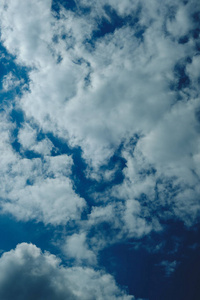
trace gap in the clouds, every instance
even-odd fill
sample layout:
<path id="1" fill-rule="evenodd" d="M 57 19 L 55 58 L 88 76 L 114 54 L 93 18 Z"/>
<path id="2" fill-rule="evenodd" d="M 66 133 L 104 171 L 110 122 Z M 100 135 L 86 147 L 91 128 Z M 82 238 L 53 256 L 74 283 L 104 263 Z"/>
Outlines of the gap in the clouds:
<path id="1" fill-rule="evenodd" d="M 9 101 L 15 96 L 21 96 L 24 91 L 28 89 L 28 85 L 29 81 L 28 72 L 30 69 L 26 67 L 16 63 L 16 57 L 11 54 L 7 52 L 6 48 L 0 42 L 0 79 L 1 77 L 0 83 L 0 87 L 2 90 L 2 82 L 3 76 L 4 76 L 11 72 L 16 78 L 16 79 L 21 80 L 23 84 L 23 89 L 21 89 L 22 85 L 22 84 L 19 84 L 19 86 L 14 87 L 13 90 L 9 90 L 8 92 L 4 92 L 3 96 L 7 98 Z"/>
<path id="2" fill-rule="evenodd" d="M 51 141 L 54 146 L 51 152 L 51 156 L 57 156 L 63 154 L 71 155 L 74 163 L 72 167 L 72 173 L 70 177 L 74 185 L 75 192 L 86 200 L 90 211 L 92 206 L 97 205 L 90 195 L 94 192 L 102 192 L 111 186 L 113 186 L 122 183 L 124 179 L 123 169 L 126 167 L 126 160 L 122 157 L 121 152 L 123 148 L 123 141 L 113 155 L 106 164 L 101 166 L 100 169 L 101 179 L 97 181 L 87 176 L 87 172 L 89 167 L 83 157 L 82 149 L 79 147 L 75 147 L 73 148 L 68 145 L 66 140 L 63 140 L 55 136 L 51 133 L 44 133 L 37 125 L 31 123 L 31 127 L 34 127 L 37 131 L 37 135 L 36 139 L 38 142 L 43 140 L 47 137 Z M 37 158 L 43 158 L 43 155 L 35 152 L 31 150 L 23 150 L 21 153 L 21 146 L 18 140 L 18 135 L 19 131 L 27 121 L 25 117 L 24 112 L 17 107 L 15 107 L 15 103 L 13 103 L 13 108 L 10 114 L 11 121 L 16 125 L 12 132 L 12 146 L 14 150 L 24 158 L 30 159 Z M 111 172 L 112 176 L 108 178 L 104 176 L 107 172 Z"/>
<path id="3" fill-rule="evenodd" d="M 185 227 L 183 222 L 171 220 L 165 223 L 165 230 L 158 233 L 154 232 L 144 238 L 138 239 L 131 239 L 125 243 L 116 244 L 106 248 L 100 252 L 99 259 L 100 265 L 105 268 L 107 272 L 113 274 L 118 284 L 128 287 L 129 293 L 134 295 L 139 298 L 148 298 L 149 300 L 162 299 L 169 300 L 184 299 L 184 292 L 189 296 L 185 299 L 193 299 L 197 300 L 200 294 L 200 289 L 197 283 L 200 273 L 200 224 L 195 225 L 194 227 L 189 229 Z M 196 292 L 196 298 L 190 298 L 189 295 L 194 295 Z M 185 289 L 180 289 L 183 284 Z"/>
<path id="4" fill-rule="evenodd" d="M 186 44 L 189 40 L 189 36 L 187 35 L 180 37 L 178 41 L 180 44 Z"/>
<path id="5" fill-rule="evenodd" d="M 143 249 L 135 250 L 128 244 L 117 244 L 106 249 L 102 251 L 101 256 L 100 263 L 105 267 L 106 271 L 114 275 L 117 283 L 128 288 L 128 293 L 132 294 L 136 297 L 144 298 L 148 298 L 149 294 L 149 290 L 151 286 L 151 282 L 153 279 L 153 275 L 151 271 L 153 267 L 156 262 L 156 259 L 149 256 L 147 251 Z"/>
<path id="6" fill-rule="evenodd" d="M 104 7 L 105 15 L 107 16 L 103 16 L 99 21 L 97 20 L 98 25 L 98 29 L 94 32 L 93 33 L 93 39 L 95 39 L 101 37 L 102 37 L 109 33 L 113 33 L 116 29 L 123 27 L 127 22 L 126 18 L 124 18 L 120 17 L 114 9 L 108 5 L 105 5 Z"/>
<path id="7" fill-rule="evenodd" d="M 115 152 L 115 153 L 110 159 L 107 164 L 100 167 L 100 172 L 103 174 L 109 171 L 114 171 L 114 172 L 110 179 L 107 179 L 102 176 L 102 180 L 101 180 L 99 185 L 96 188 L 96 192 L 103 192 L 108 188 L 112 186 L 120 184 L 123 182 L 124 178 L 123 170 L 126 166 L 126 160 L 117 153 L 118 151 Z"/>
<path id="8" fill-rule="evenodd" d="M 102 15 L 96 18 L 97 29 L 93 31 L 91 39 L 85 41 L 85 44 L 89 44 L 92 47 L 94 47 L 95 43 L 99 38 L 103 38 L 104 37 L 108 34 L 113 34 L 116 30 L 126 26 L 129 27 L 134 28 L 134 36 L 138 39 L 143 40 L 143 35 L 146 29 L 146 27 L 139 24 L 139 23 L 141 8 L 140 6 L 133 12 L 129 15 L 123 17 L 118 14 L 116 10 L 115 10 L 109 5 L 105 5 L 104 8 L 104 15 Z"/>
<path id="9" fill-rule="evenodd" d="M 72 179 L 74 191 L 81 197 L 83 197 L 86 201 L 88 205 L 89 210 L 90 210 L 92 205 L 94 204 L 91 197 L 89 195 L 90 188 L 92 187 L 94 183 L 93 180 L 87 178 L 85 174 L 85 171 L 87 167 L 87 165 L 85 161 L 82 156 L 82 151 L 80 147 L 73 148 L 69 147 L 66 140 L 58 139 L 60 138 L 56 137 L 51 133 L 47 133 L 46 135 L 53 144 L 54 148 L 51 154 L 53 156 L 55 156 L 63 154 L 72 155 L 73 161 L 74 163 L 72 167 L 72 173 L 70 176 L 71 181 Z"/>
<path id="10" fill-rule="evenodd" d="M 63 8 L 66 10 L 72 11 L 73 12 L 79 15 L 85 15 L 85 16 L 91 12 L 91 7 L 83 5 L 82 6 L 80 2 L 79 4 L 79 0 L 67 0 L 69 1 L 63 0 L 53 0 L 52 2 L 51 9 L 54 14 L 54 17 L 58 19 L 60 18 L 60 12 Z"/>
<path id="11" fill-rule="evenodd" d="M 193 13 L 192 17 L 194 22 L 197 26 L 198 28 L 200 25 L 200 11 L 195 11 L 197 12 Z"/>
<path id="12" fill-rule="evenodd" d="M 200 33 L 200 28 L 197 28 L 192 31 L 192 36 L 195 40 L 198 39 L 199 39 Z"/>
<path id="13" fill-rule="evenodd" d="M 168 243 L 166 243 L 165 252 L 166 257 L 168 255 L 170 261 L 176 261 L 177 265 L 171 277 L 173 280 L 173 284 L 167 286 L 167 292 L 164 293 L 164 286 L 162 289 L 163 293 L 162 299 L 164 300 L 173 299 L 171 300 L 182 299 L 192 299 L 196 300 L 200 299 L 200 288 L 199 284 L 200 272 L 200 256 L 199 252 L 200 248 L 200 225 L 199 223 L 190 228 L 188 228 L 181 222 L 170 220 L 166 223 L 167 228 L 164 240 L 168 240 Z M 165 258 L 163 255 L 163 260 Z"/>
<path id="14" fill-rule="evenodd" d="M 71 11 L 77 10 L 77 8 L 76 1 L 74 0 L 53 0 L 52 3 L 51 9 L 58 14 L 59 14 L 61 6 L 62 7 L 63 7 L 67 10 L 73 10 Z"/>
<path id="15" fill-rule="evenodd" d="M 195 115 L 196 119 L 200 124 L 200 108 L 197 109 L 199 110 L 196 110 Z"/>
<path id="16" fill-rule="evenodd" d="M 0 256 L 5 252 L 15 249 L 18 244 L 23 243 L 31 243 L 35 245 L 40 248 L 43 252 L 47 251 L 61 259 L 63 265 L 68 266 L 73 266 L 74 260 L 68 257 L 61 251 L 60 247 L 62 243 L 63 239 L 66 235 L 66 229 L 68 236 L 76 232 L 77 228 L 77 224 L 71 224 L 65 226 L 59 225 L 54 226 L 50 224 L 45 224 L 42 222 L 37 222 L 36 220 L 28 221 L 22 221 L 15 219 L 12 215 L 8 214 L 0 214 L 0 229 L 1 227 L 0 236 Z M 87 266 L 87 262 L 85 262 L 85 266 Z"/>
<path id="17" fill-rule="evenodd" d="M 24 222 L 16 220 L 12 217 L 8 215 L 0 215 L 0 229 L 1 227 L 0 236 L 1 243 L 0 246 L 0 250 L 4 251 L 8 251 L 15 248 L 17 244 L 25 242 L 28 243 L 32 243 L 39 247 L 44 251 L 48 251 L 55 255 L 59 255 L 59 251 L 58 247 L 54 244 L 52 239 L 55 235 L 55 227 L 51 226 L 47 226 L 40 222 L 38 223 L 31 221 Z M 57 228 L 57 234 L 60 234 L 58 230 Z"/>
<path id="18" fill-rule="evenodd" d="M 175 64 L 174 69 L 174 78 L 173 82 L 171 82 L 170 86 L 171 90 L 177 91 L 178 92 L 187 88 L 190 86 L 190 79 L 188 75 L 186 73 L 186 68 L 187 64 L 191 64 L 192 60 L 191 57 L 184 57 L 186 58 L 182 59 Z"/>
<path id="19" fill-rule="evenodd" d="M 15 108 L 15 106 L 14 106 L 10 114 L 11 121 L 16 125 L 12 132 L 12 140 L 11 144 L 14 150 L 18 153 L 20 153 L 20 150 L 21 146 L 19 142 L 18 141 L 18 134 L 19 130 L 24 122 L 24 114 L 22 110 Z"/>
<path id="20" fill-rule="evenodd" d="M 143 36 L 145 32 L 146 28 L 146 27 L 141 26 L 137 26 L 137 29 L 134 35 L 136 38 L 142 41 L 143 41 Z"/>
<path id="21" fill-rule="evenodd" d="M 82 213 L 82 218 L 86 219 L 91 210 L 92 206 L 96 206 L 98 205 L 91 195 L 94 192 L 102 192 L 111 186 L 116 185 L 122 183 L 124 179 L 123 170 L 126 165 L 125 159 L 121 157 L 121 152 L 123 145 L 122 143 L 113 155 L 106 164 L 100 167 L 101 179 L 97 180 L 91 178 L 87 176 L 87 172 L 89 167 L 83 157 L 82 149 L 79 147 L 75 147 L 73 148 L 68 145 L 66 140 L 63 140 L 55 136 L 51 133 L 45 133 L 35 124 L 31 124 L 37 131 L 37 136 L 36 140 L 41 141 L 47 137 L 51 142 L 54 146 L 51 152 L 51 156 L 57 156 L 63 154 L 71 155 L 73 159 L 72 172 L 70 178 L 73 183 L 73 189 L 78 195 L 86 200 L 88 209 Z M 31 150 L 25 150 L 21 145 L 18 140 L 18 134 L 20 129 L 27 120 L 26 120 L 23 112 L 14 106 L 10 114 L 11 121 L 16 124 L 12 132 L 12 142 L 11 144 L 14 150 L 23 158 L 30 159 L 39 158 L 43 159 L 43 155 Z M 111 172 L 112 176 L 108 178 L 105 177 L 106 172 Z M 30 185 L 31 181 L 26 183 Z"/>
<path id="22" fill-rule="evenodd" d="M 116 239 L 116 237 L 121 235 L 121 230 L 120 226 L 115 228 L 113 227 L 112 220 L 111 222 L 107 221 L 102 221 L 98 223 L 93 224 L 95 225 L 93 226 L 91 226 L 90 231 L 87 233 L 88 243 L 90 246 L 90 240 L 94 239 L 92 238 L 97 238 L 97 240 L 99 235 L 101 240 L 102 238 L 104 238 L 104 243 L 105 241 L 108 248 L 108 245 L 112 245 Z M 105 267 L 104 263 L 102 263 L 101 258 L 102 258 L 101 252 L 100 250 L 100 254 L 99 259 L 100 257 L 99 264 L 100 266 L 104 266 Z M 103 208 L 103 205 L 101 205 L 101 208 Z M 102 253 L 104 253 L 104 249 L 103 251 Z M 111 247 L 112 249 L 112 246 Z"/>
<path id="23" fill-rule="evenodd" d="M 197 40 L 195 47 L 196 45 L 196 51 L 198 52 L 198 56 L 200 52 L 200 42 L 198 41 Z"/>
<path id="24" fill-rule="evenodd" d="M 15 109 L 15 107 L 14 107 L 11 112 L 10 115 L 12 122 L 16 124 L 17 128 L 20 128 L 24 122 L 24 115 L 23 111 L 19 109 Z"/>
<path id="25" fill-rule="evenodd" d="M 135 12 L 133 12 L 129 15 L 121 17 L 113 7 L 108 4 L 103 6 L 104 14 L 96 17 L 97 29 L 93 31 L 91 39 L 85 41 L 85 45 L 89 45 L 91 49 L 94 47 L 95 43 L 98 39 L 103 37 L 108 34 L 112 33 L 116 30 L 125 26 L 128 26 L 135 29 L 133 30 L 135 31 L 134 36 L 138 39 L 143 40 L 143 35 L 146 29 L 146 27 L 139 24 L 140 15 L 141 11 L 141 4 L 136 8 Z M 92 7 L 83 5 L 74 0 L 68 1 L 59 0 L 59 1 L 54 0 L 52 3 L 52 11 L 56 12 L 55 17 L 59 19 L 60 17 L 60 10 L 63 6 L 66 10 L 70 10 L 74 12 L 79 15 L 83 15 L 83 16 L 87 17 L 87 15 L 91 13 Z M 57 36 L 54 37 L 54 42 L 57 43 Z"/>
<path id="26" fill-rule="evenodd" d="M 67 141 L 62 140 L 56 137 L 51 133 L 49 133 L 46 135 L 53 144 L 56 150 L 53 150 L 52 155 L 55 156 L 62 154 L 72 155 L 73 161 L 74 163 L 72 167 L 72 173 L 70 177 L 74 185 L 75 192 L 86 200 L 88 205 L 88 209 L 87 213 L 90 212 L 92 206 L 96 206 L 97 205 L 96 201 L 92 198 L 91 194 L 94 192 L 101 192 L 105 191 L 108 187 L 122 183 L 124 179 L 123 170 L 126 165 L 126 160 L 123 158 L 121 156 L 122 145 L 120 145 L 113 155 L 109 160 L 106 165 L 100 166 L 100 173 L 102 173 L 102 179 L 98 181 L 90 178 L 87 174 L 88 167 L 87 163 L 83 157 L 82 148 L 78 147 L 73 148 L 68 146 Z M 114 171 L 112 178 L 109 180 L 104 179 L 104 174 L 107 171 L 113 171 Z M 82 217 L 84 218 L 86 217 L 85 212 Z"/>

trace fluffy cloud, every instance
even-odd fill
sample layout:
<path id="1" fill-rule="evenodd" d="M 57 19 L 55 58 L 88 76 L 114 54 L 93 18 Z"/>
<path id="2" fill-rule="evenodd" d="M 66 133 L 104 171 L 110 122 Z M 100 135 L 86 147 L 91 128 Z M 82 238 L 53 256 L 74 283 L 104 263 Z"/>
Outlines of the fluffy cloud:
<path id="1" fill-rule="evenodd" d="M 38 64 L 43 64 L 46 57 L 47 49 L 45 43 L 49 36 L 50 32 L 50 28 L 51 14 L 50 15 L 51 0 L 41 1 L 39 0 L 35 2 L 33 1 L 18 1 L 14 3 L 11 1 L 3 1 L 0 8 L 1 22 L 3 30 L 1 30 L 1 39 L 4 41 L 5 45 L 13 55 L 17 55 L 17 58 L 20 63 L 24 63 L 29 65 Z"/>
<path id="2" fill-rule="evenodd" d="M 52 150 L 53 146 L 52 142 L 47 138 L 46 138 L 41 141 L 37 141 L 37 138 L 38 134 L 37 129 L 32 128 L 29 124 L 23 124 L 25 125 L 21 128 L 20 129 L 18 135 L 18 140 L 24 150 L 31 150 L 37 153 L 45 155 L 50 155 Z"/>
<path id="3" fill-rule="evenodd" d="M 187 35 L 191 33 L 189 32 L 194 29 L 196 27 L 194 23 L 194 13 L 197 12 L 200 7 L 199 3 L 196 1 L 187 1 L 189 2 L 184 5 L 180 5 L 176 6 L 174 10 L 174 14 L 172 16 L 167 22 L 167 28 L 170 33 L 174 37 L 179 39 L 179 38 Z"/>
<path id="4" fill-rule="evenodd" d="M 86 206 L 85 200 L 81 198 L 74 192 L 72 183 L 69 177 L 73 163 L 72 158 L 66 155 L 50 156 L 45 156 L 43 158 L 37 158 L 29 159 L 21 157 L 20 154 L 15 152 L 11 144 L 12 140 L 12 130 L 16 127 L 9 120 L 6 114 L 1 113 L 2 120 L 0 126 L 1 146 L 0 144 L 1 154 L 1 169 L 0 173 L 1 199 L 1 213 L 10 213 L 19 220 L 32 220 L 41 221 L 47 224 L 51 224 L 56 225 L 61 224 L 65 224 L 71 220 L 75 220 L 79 219 L 82 211 Z M 26 140 L 26 144 L 31 144 L 32 137 L 30 133 L 29 139 Z M 25 140 L 21 133 L 20 138 L 25 144 Z M 42 154 L 46 149 L 42 147 Z"/>
<path id="5" fill-rule="evenodd" d="M 29 9 L 38 10 L 39 2 L 22 5 L 20 12 L 13 15 L 13 5 L 9 2 L 7 11 L 3 13 L 2 24 L 3 31 L 2 39 L 8 50 L 13 53 L 18 53 L 17 58 L 24 64 L 38 67 L 29 73 L 30 81 L 30 92 L 25 93 L 21 100 L 21 104 L 28 117 L 33 117 L 45 131 L 50 130 L 62 137 L 67 138 L 71 145 L 80 145 L 83 149 L 85 158 L 94 166 L 98 166 L 111 156 L 124 137 L 130 138 L 136 133 L 146 134 L 162 117 L 164 113 L 168 111 L 174 100 L 174 94 L 169 90 L 167 78 L 171 76 L 173 66 L 177 59 L 185 55 L 187 50 L 180 45 L 174 45 L 170 39 L 166 39 L 163 32 L 159 29 L 161 20 L 159 19 L 144 33 L 144 43 L 135 37 L 137 29 L 126 25 L 96 42 L 94 49 L 91 48 L 87 41 L 78 38 L 84 34 L 85 27 L 76 27 L 82 19 L 71 17 L 72 13 L 64 15 L 58 20 L 51 16 L 49 5 L 46 0 L 45 17 L 40 9 L 37 14 L 38 20 L 31 21 L 21 15 Z M 12 28 L 12 33 L 19 41 L 15 44 L 18 52 L 14 51 L 8 40 L 7 27 Z M 62 40 L 58 35 L 58 43 L 52 43 L 55 28 L 62 28 L 62 35 L 66 35 L 66 41 L 64 45 Z M 31 25 L 38 34 L 27 38 L 26 31 Z M 23 52 L 32 53 L 29 48 L 35 48 L 31 58 L 26 58 Z M 17 31 L 19 19 L 25 29 L 19 32 Z M 73 46 L 65 48 L 67 43 L 74 39 Z M 62 60 L 57 64 L 57 56 L 59 52 Z M 94 23 L 93 15 L 87 17 Z M 89 85 L 84 84 L 88 75 Z M 7 22 L 11 17 L 13 22 Z M 68 26 L 63 26 L 64 21 Z M 39 29 L 37 23 L 41 23 Z M 47 30 L 49 34 L 44 34 Z"/>
<path id="6" fill-rule="evenodd" d="M 18 300 L 33 299 L 50 299 L 48 300 L 67 299 L 74 300 L 81 299 L 90 300 L 95 299 L 99 300 L 108 299 L 119 299 L 123 300 L 134 299 L 134 297 L 126 295 L 116 284 L 112 276 L 100 271 L 96 271 L 90 268 L 86 268 L 76 267 L 68 268 L 61 265 L 61 261 L 55 256 L 47 252 L 43 253 L 35 245 L 23 243 L 18 245 L 15 250 L 12 250 L 3 254 L 0 259 L 0 267 L 1 271 L 0 278 L 0 298 L 8 300 L 14 298 Z"/>
<path id="7" fill-rule="evenodd" d="M 86 234 L 87 233 L 83 232 L 79 234 L 74 234 L 71 236 L 67 238 L 66 242 L 63 246 L 63 250 L 67 257 L 70 257 L 75 259 L 77 263 L 88 262 L 86 263 L 92 264 L 96 264 L 97 262 L 96 256 L 95 253 L 88 248 L 88 244 L 86 240 Z"/>
<path id="8" fill-rule="evenodd" d="M 169 89 L 170 83 L 174 78 L 173 68 L 180 59 L 195 54 L 192 42 L 183 46 L 165 35 L 165 33 L 161 28 L 169 18 L 167 14 L 167 5 L 158 5 L 157 1 L 152 1 L 152 7 L 158 6 L 163 16 L 155 14 L 150 5 L 142 3 L 142 13 L 148 12 L 153 21 L 150 27 L 148 21 L 142 26 L 148 26 L 143 35 L 143 43 L 135 36 L 137 32 L 137 27 L 124 26 L 113 33 L 99 39 L 92 49 L 86 39 L 80 39 L 87 27 L 88 39 L 95 27 L 88 26 L 86 18 L 76 16 L 71 12 L 62 11 L 61 18 L 57 20 L 52 15 L 50 9 L 50 1 L 20 2 L 20 6 L 9 2 L 6 6 L 6 10 L 2 10 L 2 40 L 8 51 L 16 55 L 18 60 L 28 66 L 33 66 L 37 68 L 29 72 L 30 84 L 30 92 L 25 93 L 21 100 L 21 104 L 28 117 L 33 117 L 44 130 L 53 132 L 68 139 L 70 145 L 81 145 L 87 160 L 95 166 L 102 163 L 111 156 L 114 151 L 125 137 L 130 138 L 136 133 L 147 136 L 154 126 L 161 123 L 164 115 L 170 113 L 171 107 L 176 100 L 176 93 Z M 178 17 L 182 11 L 188 11 L 188 7 L 179 3 L 176 9 Z M 31 19 L 26 17 L 29 10 L 36 12 L 37 18 Z M 92 14 L 87 16 L 94 25 L 94 18 Z M 57 37 L 57 42 L 53 42 L 55 33 L 60 31 Z M 85 86 L 86 77 L 89 76 L 89 86 Z M 61 40 L 61 35 L 67 36 L 65 41 Z M 114 3 L 110 0 L 110 5 L 116 9 Z M 57 63 L 58 55 L 60 55 L 61 61 Z M 127 1 L 127 5 L 133 5 L 131 1 Z M 139 23 L 145 22 L 141 17 Z M 100 2 L 101 7 L 106 3 Z M 66 45 L 73 41 L 73 45 Z M 117 1 L 117 7 L 121 4 Z M 40 10 L 40 5 L 44 6 Z"/>
<path id="9" fill-rule="evenodd" d="M 47 224 L 59 225 L 60 224 L 64 225 L 71 220 L 76 220 L 80 218 L 82 210 L 85 206 L 85 201 L 81 198 L 77 196 L 73 190 L 70 180 L 63 178 L 58 178 L 54 179 L 47 179 L 37 183 L 31 186 L 26 186 L 23 183 L 22 186 L 14 186 L 14 189 L 7 194 L 7 201 L 2 204 L 2 209 L 3 213 L 10 213 L 15 216 L 18 220 L 22 220 L 26 221 L 31 220 L 41 221 Z M 22 185 L 18 181 L 17 184 Z M 24 181 L 24 178 L 21 179 Z"/>

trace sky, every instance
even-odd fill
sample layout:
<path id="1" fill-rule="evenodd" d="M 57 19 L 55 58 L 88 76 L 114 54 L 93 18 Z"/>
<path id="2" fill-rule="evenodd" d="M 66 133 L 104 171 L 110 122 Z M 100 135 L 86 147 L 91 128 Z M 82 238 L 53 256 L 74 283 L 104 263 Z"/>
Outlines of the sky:
<path id="1" fill-rule="evenodd" d="M 116 300 L 200 300 L 199 280 L 200 276 L 200 50 L 200 2 L 196 0 L 148 0 L 2 0 L 0 4 L 0 215 L 0 300 Z"/>

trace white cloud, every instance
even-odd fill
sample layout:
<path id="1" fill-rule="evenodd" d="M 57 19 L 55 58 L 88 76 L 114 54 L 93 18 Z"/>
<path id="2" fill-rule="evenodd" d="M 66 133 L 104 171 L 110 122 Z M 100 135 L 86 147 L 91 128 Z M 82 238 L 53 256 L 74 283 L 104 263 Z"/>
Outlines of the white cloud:
<path id="1" fill-rule="evenodd" d="M 185 55 L 186 49 L 166 38 L 160 27 L 160 23 L 155 23 L 144 33 L 144 44 L 140 42 L 134 35 L 136 29 L 126 26 L 103 38 L 99 39 L 93 50 L 80 38 L 84 33 L 85 26 L 79 26 L 83 18 L 74 17 L 72 13 L 67 13 L 59 20 L 54 19 L 46 2 L 45 15 L 43 16 L 42 9 L 37 12 L 37 18 L 31 21 L 21 16 L 28 9 L 38 10 L 39 2 L 33 3 L 31 0 L 30 4 L 20 4 L 23 9 L 15 11 L 13 16 L 13 5 L 8 2 L 8 9 L 3 14 L 2 22 L 3 30 L 2 39 L 9 52 L 13 52 L 7 32 L 8 21 L 11 17 L 13 21 L 9 24 L 15 37 L 20 40 L 15 44 L 18 50 L 17 58 L 30 66 L 34 65 L 38 68 L 29 72 L 30 80 L 30 92 L 25 93 L 20 102 L 28 118 L 33 117 L 44 130 L 53 132 L 63 138 L 67 138 L 71 145 L 80 145 L 83 149 L 85 158 L 95 167 L 101 164 L 112 155 L 124 137 L 129 137 L 138 132 L 145 134 L 159 121 L 174 101 L 174 94 L 169 91 L 167 78 L 171 74 L 173 66 L 177 59 Z M 57 45 L 51 41 L 56 28 L 62 28 L 62 32 L 67 36 L 65 44 L 59 37 Z M 37 35 L 27 37 L 26 29 L 19 33 L 17 27 L 20 18 L 24 28 L 33 27 L 31 32 L 37 29 Z M 27 59 L 24 51 L 29 54 L 32 43 L 37 46 L 33 55 Z M 91 83 L 89 87 L 85 87 L 85 76 L 90 72 Z M 62 61 L 58 64 L 56 63 L 57 55 L 60 51 Z M 73 48 L 66 48 L 66 43 L 74 41 Z M 81 64 L 75 64 L 78 58 L 84 62 Z M 92 16 L 87 16 L 93 25 L 94 20 Z M 40 29 L 36 26 L 40 22 Z M 88 31 L 92 32 L 90 26 Z"/>
<path id="2" fill-rule="evenodd" d="M 150 223 L 149 226 L 145 220 L 144 216 L 141 215 L 141 210 L 139 202 L 134 200 L 127 200 L 126 203 L 126 209 L 124 215 L 125 223 L 127 228 L 129 232 L 130 237 L 137 237 L 135 238 L 141 237 L 147 234 L 152 231 L 152 226 Z"/>
<path id="3" fill-rule="evenodd" d="M 73 189 L 73 185 L 69 177 L 71 173 L 71 168 L 73 164 L 72 157 L 65 155 L 60 155 L 55 157 L 45 156 L 43 159 L 39 158 L 31 159 L 21 158 L 13 149 L 11 145 L 12 140 L 11 129 L 14 129 L 14 125 L 6 118 L 6 114 L 0 114 L 2 120 L 0 126 L 0 133 L 1 137 L 0 141 L 1 159 L 0 181 L 1 193 L 1 213 L 10 213 L 18 219 L 26 221 L 31 220 L 41 221 L 45 223 L 54 225 L 65 224 L 71 220 L 75 220 L 79 219 L 82 211 L 86 206 L 85 200 L 77 195 Z M 30 138 L 27 142 L 27 146 L 32 143 Z"/>
<path id="4" fill-rule="evenodd" d="M 109 222 L 113 221 L 114 217 L 114 206 L 110 204 L 111 205 L 97 207 L 93 207 L 89 217 L 89 222 L 91 225 L 96 224 L 98 224 L 100 222 Z"/>
<path id="5" fill-rule="evenodd" d="M 199 99 L 190 99 L 190 102 L 185 101 L 179 102 L 173 106 L 170 112 L 166 114 L 164 118 L 161 120 L 160 124 L 145 137 L 139 141 L 138 146 L 145 155 L 149 160 L 151 162 L 156 163 L 157 168 L 160 164 L 165 167 L 166 165 L 166 169 L 170 168 L 170 163 L 175 169 L 179 164 L 182 165 L 184 164 L 187 168 L 187 160 L 189 159 L 191 152 L 194 156 L 200 150 L 199 146 L 200 142 L 198 131 L 198 123 L 195 117 L 195 110 L 199 105 Z"/>
<path id="6" fill-rule="evenodd" d="M 88 244 L 86 240 L 86 234 L 87 233 L 83 232 L 79 234 L 72 234 L 74 235 L 68 237 L 65 244 L 63 246 L 63 250 L 67 257 L 73 258 L 75 259 L 77 263 L 87 262 L 87 264 L 96 264 L 97 262 L 96 256 L 95 253 L 88 248 Z"/>
<path id="7" fill-rule="evenodd" d="M 139 2 L 138 0 L 135 1 L 131 0 L 126 0 L 122 1 L 118 0 L 101 0 L 97 1 L 94 1 L 93 3 L 93 7 L 92 14 L 102 17 L 107 18 L 108 21 L 110 21 L 110 16 L 107 14 L 106 13 L 104 9 L 105 6 L 110 6 L 112 10 L 113 9 L 116 10 L 119 15 L 124 16 L 130 15 L 135 9 L 137 9 Z M 84 6 L 91 6 L 91 2 L 88 0 L 82 0 L 78 2 Z"/>
<path id="8" fill-rule="evenodd" d="M 55 256 L 47 252 L 43 253 L 35 245 L 23 243 L 17 245 L 16 249 L 5 253 L 1 256 L 0 261 L 1 274 L 0 275 L 0 298 L 8 300 L 15 298 L 16 300 L 35 299 L 47 299 L 51 300 L 64 299 L 76 300 L 81 299 L 86 300 L 95 299 L 99 300 L 108 299 L 119 299 L 123 300 L 134 299 L 134 296 L 129 296 L 119 289 L 112 276 L 103 272 L 94 270 L 90 268 L 75 267 L 69 268 L 62 266 L 60 260 Z"/>
<path id="9" fill-rule="evenodd" d="M 40 141 L 37 141 L 37 138 L 38 134 L 37 130 L 32 128 L 29 124 L 25 123 L 22 128 L 20 128 L 18 135 L 18 139 L 19 143 L 23 146 L 24 150 L 31 150 L 36 152 L 37 153 L 45 155 L 50 155 L 53 145 L 51 141 L 47 138 L 44 139 Z"/>
<path id="10" fill-rule="evenodd" d="M 9 121 L 7 117 L 7 113 L 5 111 L 3 114 L 3 111 L 0 115 L 0 141 L 1 161 L 1 172 L 3 173 L 8 171 L 9 169 L 10 164 L 12 164 L 16 159 L 16 155 L 13 151 L 10 141 L 11 141 L 11 132 L 14 128 L 14 125 L 10 122 Z"/>
<path id="11" fill-rule="evenodd" d="M 137 147 L 143 152 L 144 156 L 148 158 L 148 161 L 156 167 L 157 171 L 156 178 L 166 182 L 165 197 L 168 197 L 170 211 L 174 209 L 175 215 L 181 218 L 187 225 L 191 225 L 198 219 L 200 206 L 198 201 L 199 187 L 199 163 L 198 158 L 200 150 L 199 125 L 195 117 L 195 113 L 196 109 L 199 105 L 199 99 L 192 99 L 188 102 L 182 102 L 178 103 L 174 106 L 169 114 L 167 114 L 160 124 L 150 134 L 139 141 Z M 166 186 L 169 181 L 173 181 L 173 188 L 177 190 L 178 195 L 172 198 L 172 195 L 169 199 L 170 188 Z M 162 191 L 159 195 L 160 205 L 162 205 Z M 190 194 L 193 189 L 192 196 Z M 191 209 L 187 209 L 189 205 Z M 191 222 L 188 221 L 190 218 Z"/>
<path id="12" fill-rule="evenodd" d="M 13 55 L 17 55 L 17 59 L 19 63 L 24 63 L 28 65 L 36 65 L 40 64 L 43 65 L 44 61 L 50 57 L 45 55 L 48 53 L 46 45 L 46 41 L 51 34 L 50 27 L 51 15 L 50 10 L 51 4 L 51 0 L 47 0 L 41 1 L 42 0 L 32 1 L 28 2 L 24 0 L 25 1 L 3 1 L 0 7 L 1 22 L 3 29 L 1 32 L 1 38 L 4 42 L 6 47 Z"/>
<path id="13" fill-rule="evenodd" d="M 83 209 L 86 205 L 85 201 L 77 195 L 73 190 L 72 184 L 70 180 L 66 178 L 59 177 L 54 179 L 49 178 L 40 180 L 42 182 L 38 182 L 33 185 L 28 185 L 23 184 L 22 187 L 14 186 L 14 189 L 7 194 L 7 201 L 2 204 L 2 209 L 3 213 L 10 213 L 18 219 L 26 221 L 31 220 L 41 221 L 47 224 L 59 225 L 61 224 L 63 225 L 67 223 L 71 220 L 75 220 L 80 219 L 81 213 Z"/>
<path id="14" fill-rule="evenodd" d="M 189 15 L 190 11 L 188 11 L 187 6 L 181 6 L 177 11 L 175 16 L 172 20 L 168 20 L 167 24 L 167 28 L 168 30 L 173 36 L 178 37 L 182 36 L 187 34 L 190 29 L 192 29 L 192 25 L 191 20 L 189 17 Z"/>
<path id="15" fill-rule="evenodd" d="M 3 91 L 7 92 L 8 91 L 12 90 L 13 89 L 21 84 L 25 83 L 23 79 L 19 80 L 12 72 L 9 72 L 8 74 L 4 76 L 2 81 Z"/>

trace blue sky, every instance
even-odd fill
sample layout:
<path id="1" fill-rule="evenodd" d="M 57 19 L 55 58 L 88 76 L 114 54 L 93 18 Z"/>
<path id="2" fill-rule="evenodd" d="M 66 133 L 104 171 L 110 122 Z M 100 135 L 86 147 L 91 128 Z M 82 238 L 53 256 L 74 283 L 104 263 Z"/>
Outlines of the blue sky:
<path id="1" fill-rule="evenodd" d="M 60 1 L 56 0 L 3 0 L 0 6 L 0 149 L 1 157 L 0 178 L 0 298 L 4 300 L 16 299 L 81 300 L 105 299 L 170 300 L 200 299 L 199 279 L 200 273 L 199 240 L 200 192 L 200 74 L 199 70 L 200 60 L 200 5 L 198 0 L 183 1 L 93 0 Z"/>

